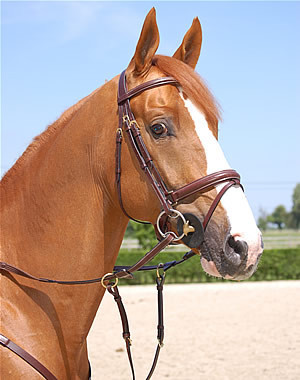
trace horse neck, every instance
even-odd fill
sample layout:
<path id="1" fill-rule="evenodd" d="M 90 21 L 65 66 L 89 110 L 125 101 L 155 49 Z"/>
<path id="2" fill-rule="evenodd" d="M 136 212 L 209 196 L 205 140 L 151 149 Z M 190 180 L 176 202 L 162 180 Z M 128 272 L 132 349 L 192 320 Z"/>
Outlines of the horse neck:
<path id="1" fill-rule="evenodd" d="M 65 280 L 87 279 L 93 277 L 99 277 L 112 270 L 128 221 L 119 208 L 114 183 L 114 156 L 115 132 L 117 125 L 116 80 L 113 80 L 102 87 L 86 100 L 67 123 L 49 137 L 20 169 L 15 172 L 12 179 L 3 185 L 2 220 L 3 239 L 2 244 L 3 259 L 39 277 L 47 277 Z M 86 289 L 71 291 L 77 298 L 74 302 L 80 304 L 80 312 L 76 316 L 76 323 L 83 327 L 82 335 L 87 333 L 103 294 L 99 286 L 89 286 L 88 295 Z M 53 291 L 50 284 L 48 290 L 55 308 L 56 297 L 60 298 L 64 292 L 70 293 L 69 289 L 62 288 L 58 291 Z M 69 304 L 59 301 L 57 315 L 62 316 Z M 30 286 L 40 286 L 30 282 Z"/>
<path id="2" fill-rule="evenodd" d="M 61 260 L 65 256 L 69 261 L 70 253 L 80 259 L 82 251 L 89 252 L 88 256 L 93 251 L 111 252 L 108 246 L 115 245 L 115 240 L 121 240 L 126 225 L 126 221 L 119 208 L 114 185 L 114 146 L 115 132 L 118 120 L 113 110 L 117 110 L 115 99 L 116 84 L 115 79 L 101 88 L 85 101 L 68 122 L 43 141 L 43 134 L 38 138 L 41 142 L 36 152 L 30 154 L 29 159 L 13 174 L 13 180 L 4 182 L 2 209 L 7 218 L 12 219 L 4 225 L 10 225 L 10 232 L 17 229 L 26 240 L 18 254 L 22 256 L 27 243 L 42 256 L 48 242 L 52 252 L 57 252 Z M 67 251 L 67 247 L 71 248 L 66 255 L 62 254 Z M 112 231 L 114 238 L 112 242 Z"/>

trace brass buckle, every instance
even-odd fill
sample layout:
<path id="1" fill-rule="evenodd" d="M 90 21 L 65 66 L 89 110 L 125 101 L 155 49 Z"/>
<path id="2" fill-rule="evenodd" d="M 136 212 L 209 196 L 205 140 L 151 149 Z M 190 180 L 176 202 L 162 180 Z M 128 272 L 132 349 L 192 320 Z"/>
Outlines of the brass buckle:
<path id="1" fill-rule="evenodd" d="M 121 138 L 123 138 L 123 133 L 122 128 L 117 128 L 116 133 L 120 133 Z"/>
<path id="2" fill-rule="evenodd" d="M 106 285 L 104 284 L 105 278 L 111 275 L 113 275 L 113 273 L 108 273 L 104 275 L 101 280 L 101 285 L 106 289 L 108 285 Z M 113 288 L 117 286 L 119 280 L 116 276 L 115 281 L 111 286 Z"/>
<path id="3" fill-rule="evenodd" d="M 133 125 L 135 125 L 138 130 L 140 130 L 140 128 L 136 120 L 135 119 L 131 120 L 130 119 L 128 115 L 127 114 L 122 117 L 123 123 L 125 123 L 129 124 L 129 128 L 130 127 Z"/>
<path id="4" fill-rule="evenodd" d="M 126 122 L 130 124 L 130 120 L 128 115 L 124 115 L 122 119 L 123 119 L 123 123 L 127 123 Z"/>
<path id="5" fill-rule="evenodd" d="M 130 128 L 134 123 L 136 127 L 139 131 L 140 129 L 140 128 L 136 120 L 135 119 L 129 122 L 129 124 Z"/>
<path id="6" fill-rule="evenodd" d="M 127 341 L 128 341 L 129 346 L 132 346 L 132 338 L 131 340 L 128 336 L 127 338 L 123 338 Z"/>

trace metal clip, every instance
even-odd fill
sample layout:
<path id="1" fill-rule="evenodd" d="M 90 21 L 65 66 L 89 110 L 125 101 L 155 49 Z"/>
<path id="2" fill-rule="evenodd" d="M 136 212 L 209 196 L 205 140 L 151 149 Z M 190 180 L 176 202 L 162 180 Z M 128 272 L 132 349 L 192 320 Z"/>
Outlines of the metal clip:
<path id="1" fill-rule="evenodd" d="M 161 263 L 157 265 L 156 274 L 157 274 L 157 278 L 160 280 L 162 280 L 165 276 L 165 271 L 163 271 L 162 277 L 161 274 L 159 272 L 160 269 L 163 269 L 163 263 Z"/>

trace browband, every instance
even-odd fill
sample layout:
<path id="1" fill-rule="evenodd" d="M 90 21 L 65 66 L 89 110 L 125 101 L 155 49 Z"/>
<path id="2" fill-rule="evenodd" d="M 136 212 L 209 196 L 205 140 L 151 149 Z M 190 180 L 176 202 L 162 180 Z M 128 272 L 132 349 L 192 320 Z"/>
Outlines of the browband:
<path id="1" fill-rule="evenodd" d="M 118 101 L 118 105 L 120 105 L 125 101 L 130 99 L 135 96 L 136 96 L 145 91 L 151 89 L 164 85 L 170 84 L 171 85 L 177 85 L 179 84 L 174 78 L 170 77 L 164 77 L 151 80 L 147 82 L 143 83 L 128 91 L 126 89 L 126 83 L 125 70 L 121 75 L 119 83 Z"/>

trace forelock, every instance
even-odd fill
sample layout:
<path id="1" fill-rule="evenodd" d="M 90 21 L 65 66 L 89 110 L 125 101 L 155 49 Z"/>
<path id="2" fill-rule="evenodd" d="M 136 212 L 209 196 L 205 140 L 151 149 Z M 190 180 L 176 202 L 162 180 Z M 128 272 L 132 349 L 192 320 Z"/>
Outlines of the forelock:
<path id="1" fill-rule="evenodd" d="M 159 68 L 166 75 L 174 77 L 179 83 L 185 95 L 204 112 L 206 118 L 208 123 L 217 128 L 218 122 L 221 119 L 219 106 L 203 80 L 191 67 L 179 60 L 174 58 L 160 55 L 156 55 L 153 60 L 153 65 Z"/>

